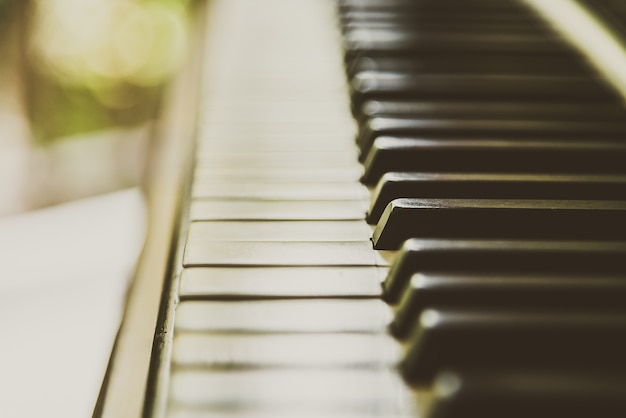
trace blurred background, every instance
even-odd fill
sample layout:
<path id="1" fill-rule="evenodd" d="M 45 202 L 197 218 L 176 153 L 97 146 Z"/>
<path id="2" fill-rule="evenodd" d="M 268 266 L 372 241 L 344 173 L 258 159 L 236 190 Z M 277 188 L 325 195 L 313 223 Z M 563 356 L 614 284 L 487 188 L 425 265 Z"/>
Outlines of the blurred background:
<path id="1" fill-rule="evenodd" d="M 12 214 L 82 197 L 99 194 L 138 184 L 142 176 L 151 124 L 156 114 L 163 86 L 178 67 L 185 52 L 186 30 L 191 8 L 188 0 L 0 0 L 0 216 Z"/>
<path id="2" fill-rule="evenodd" d="M 66 418 L 91 416 L 123 309 L 125 296 L 145 236 L 146 210 L 141 186 L 150 149 L 153 126 L 158 115 L 161 98 L 187 52 L 188 28 L 194 5 L 191 0 L 0 0 L 0 266 L 0 319 L 4 322 L 0 339 L 0 417 L 58 417 Z"/>

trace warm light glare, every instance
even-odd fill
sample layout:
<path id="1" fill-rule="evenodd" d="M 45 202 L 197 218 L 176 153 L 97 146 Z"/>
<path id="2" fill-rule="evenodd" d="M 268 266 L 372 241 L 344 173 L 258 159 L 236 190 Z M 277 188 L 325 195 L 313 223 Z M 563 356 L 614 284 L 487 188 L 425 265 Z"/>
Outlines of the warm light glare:
<path id="1" fill-rule="evenodd" d="M 626 49 L 608 29 L 593 15 L 577 2 L 569 0 L 525 0 L 528 4 L 534 8 L 555 26 L 565 37 L 582 51 L 587 58 L 614 87 L 620 92 L 622 96 L 626 98 Z"/>
<path id="2" fill-rule="evenodd" d="M 32 40 L 32 51 L 41 63 L 39 70 L 51 74 L 65 84 L 85 86 L 95 89 L 106 89 L 123 82 L 141 86 L 152 86 L 163 82 L 175 70 L 183 55 L 186 39 L 187 16 L 184 2 L 137 2 L 129 0 L 41 0 L 36 3 L 34 19 L 34 34 Z"/>

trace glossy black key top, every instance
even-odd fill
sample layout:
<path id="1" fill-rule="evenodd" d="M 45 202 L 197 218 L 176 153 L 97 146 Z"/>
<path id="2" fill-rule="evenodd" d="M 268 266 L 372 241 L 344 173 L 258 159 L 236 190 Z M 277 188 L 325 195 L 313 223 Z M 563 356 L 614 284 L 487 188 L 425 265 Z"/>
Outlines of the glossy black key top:
<path id="1" fill-rule="evenodd" d="M 500 199 L 396 199 L 387 206 L 373 233 L 372 240 L 376 249 L 395 250 L 406 240 L 413 237 L 427 238 L 490 239 L 541 239 L 626 240 L 626 201 L 562 200 Z"/>
<path id="2" fill-rule="evenodd" d="M 473 15 L 469 13 L 455 16 L 455 18 L 437 13 L 425 13 L 421 12 L 413 13 L 359 12 L 350 12 L 340 16 L 340 27 L 345 38 L 353 39 L 353 31 L 357 37 L 368 38 L 411 36 L 424 34 L 453 33 L 491 34 L 495 36 L 518 35 L 538 35 L 551 36 L 554 32 L 550 27 L 536 17 L 520 16 L 508 13 L 501 13 L 490 15 L 477 14 Z"/>
<path id="3" fill-rule="evenodd" d="M 398 33 L 394 31 L 379 30 L 374 32 L 370 30 L 362 31 L 350 31 L 350 37 L 344 37 L 344 59 L 347 64 L 361 56 L 377 57 L 386 56 L 401 56 L 418 55 L 424 53 L 451 53 L 472 51 L 496 53 L 503 52 L 532 52 L 536 54 L 562 54 L 570 51 L 570 47 L 562 42 L 557 36 L 551 36 L 544 34 L 509 34 L 498 35 L 483 33 L 476 33 L 472 31 L 447 33 Z"/>
<path id="4" fill-rule="evenodd" d="M 528 9 L 516 1 L 504 0 L 440 0 L 436 1 L 428 0 L 339 0 L 338 5 L 340 12 L 353 9 L 362 10 L 410 10 L 414 9 L 422 11 L 429 10 L 439 10 L 449 14 L 455 15 L 457 13 L 495 11 L 499 10 L 520 12 Z"/>
<path id="5" fill-rule="evenodd" d="M 368 224 L 376 224 L 388 203 L 397 198 L 471 198 L 484 199 L 488 198 L 505 199 L 557 199 L 608 200 L 626 200 L 626 175 L 526 174 L 496 173 L 426 173 L 388 172 L 383 175 L 374 191 L 367 217 Z M 369 184 L 374 179 L 371 170 L 364 181 Z"/>
<path id="6" fill-rule="evenodd" d="M 395 21 L 404 17 L 408 18 L 444 20 L 448 21 L 483 20 L 492 22 L 498 19 L 516 21 L 541 21 L 538 16 L 518 2 L 502 0 L 498 2 L 465 1 L 425 1 L 419 2 L 414 0 L 397 2 L 388 0 L 364 4 L 367 2 L 355 2 L 351 4 L 340 2 L 338 18 L 343 22 L 353 20 L 371 21 L 386 20 Z"/>
<path id="7" fill-rule="evenodd" d="M 394 118 L 437 119 L 451 119 L 530 120 L 570 121 L 583 120 L 590 122 L 604 121 L 623 122 L 626 114 L 623 106 L 614 104 L 595 104 L 591 106 L 581 106 L 574 103 L 552 102 L 541 102 L 525 103 L 505 101 L 491 102 L 469 101 L 381 101 L 373 100 L 364 103 L 360 111 L 362 115 L 362 124 L 366 124 L 368 119 L 381 117 Z"/>
<path id="8" fill-rule="evenodd" d="M 391 303 L 397 303 L 412 276 L 416 273 L 435 271 L 460 272 L 466 274 L 473 272 L 504 272 L 535 273 L 540 275 L 566 273 L 575 274 L 626 275 L 626 242 L 586 241 L 566 241 L 492 240 L 410 239 L 404 243 L 383 284 L 385 300 Z"/>
<path id="9" fill-rule="evenodd" d="M 399 338 L 406 338 L 413 329 L 418 318 L 425 309 L 438 307 L 471 308 L 525 309 L 530 312 L 534 310 L 552 310 L 556 311 L 564 309 L 587 311 L 625 311 L 626 289 L 626 275 L 600 275 L 573 273 L 568 274 L 558 273 L 533 274 L 514 272 L 495 273 L 491 272 L 425 272 L 413 275 L 399 306 L 391 326 L 392 333 Z"/>
<path id="10" fill-rule="evenodd" d="M 600 417 L 607 418 L 622 418 L 626 409 L 626 376 L 618 373 L 583 370 L 561 370 L 549 368 L 541 370 L 478 370 L 474 369 L 446 371 L 437 375 L 433 387 L 433 401 L 425 417 L 430 418 L 466 418 L 470 417 L 493 418 L 553 418 L 557 417 L 578 418 Z"/>
<path id="11" fill-rule="evenodd" d="M 350 84 L 353 109 L 359 109 L 366 100 L 397 100 L 408 99 L 425 100 L 429 99 L 448 100 L 531 100 L 536 101 L 547 100 L 560 101 L 577 100 L 585 102 L 611 102 L 616 103 L 621 99 L 599 79 L 589 76 L 567 76 L 496 74 L 419 74 L 364 72 L 356 75 Z"/>
<path id="12" fill-rule="evenodd" d="M 457 310 L 444 308 L 424 310 L 412 335 L 407 353 L 400 366 L 403 375 L 410 382 L 423 384 L 432 381 L 435 374 L 445 368 L 469 366 L 480 368 L 485 367 L 556 367 L 566 369 L 572 367 L 591 367 L 623 371 L 626 366 L 626 337 L 626 315 L 609 313 L 500 311 L 496 310 Z"/>
<path id="13" fill-rule="evenodd" d="M 459 52 L 452 54 L 434 54 L 414 56 L 380 57 L 370 57 L 364 54 L 353 60 L 346 69 L 349 79 L 363 72 L 390 72 L 420 74 L 431 73 L 446 73 L 450 74 L 461 73 L 514 74 L 544 74 L 567 75 L 582 74 L 588 71 L 588 65 L 578 56 L 566 54 L 542 55 L 515 53 L 480 54 Z"/>
<path id="14" fill-rule="evenodd" d="M 590 139 L 581 138 L 535 139 L 509 137 L 480 139 L 474 137 L 458 138 L 413 138 L 379 137 L 367 155 L 362 154 L 366 172 L 363 177 L 366 182 L 374 184 L 386 170 L 410 172 L 442 172 L 555 173 L 626 173 L 626 142 L 620 138 Z"/>
<path id="15" fill-rule="evenodd" d="M 604 145 L 602 139 L 609 138 L 623 147 L 626 143 L 623 139 L 626 134 L 626 125 L 623 121 L 553 120 L 485 119 L 446 119 L 372 118 L 362 125 L 357 137 L 357 143 L 361 152 L 361 161 L 370 152 L 377 140 L 382 138 L 415 139 L 429 138 L 452 139 L 470 139 L 466 142 L 471 143 L 471 139 L 477 139 L 479 144 L 488 144 L 480 142 L 483 137 L 485 141 L 495 138 L 506 140 L 522 138 L 552 138 L 541 142 L 535 147 L 546 148 L 550 146 L 558 139 L 566 139 L 565 144 L 560 145 L 561 148 L 573 148 L 580 147 L 581 142 L 569 144 L 573 138 L 589 138 L 589 142 L 596 143 L 600 151 Z M 396 141 L 386 139 L 376 148 L 392 150 L 399 145 Z M 408 150 L 414 143 L 406 142 L 403 151 Z M 504 142 L 495 142 L 496 145 L 504 146 Z M 442 144 L 453 144 L 455 142 L 448 142 Z"/>
<path id="16" fill-rule="evenodd" d="M 409 34 L 448 32 L 462 32 L 504 34 L 529 34 L 550 33 L 550 29 L 543 22 L 533 19 L 519 18 L 510 14 L 502 14 L 491 16 L 468 16 L 464 18 L 451 19 L 431 14 L 422 14 L 372 13 L 354 12 L 343 15 L 340 19 L 340 27 L 344 36 L 349 38 L 352 31 L 367 31 L 375 36 L 379 33 L 386 34 L 390 32 Z"/>

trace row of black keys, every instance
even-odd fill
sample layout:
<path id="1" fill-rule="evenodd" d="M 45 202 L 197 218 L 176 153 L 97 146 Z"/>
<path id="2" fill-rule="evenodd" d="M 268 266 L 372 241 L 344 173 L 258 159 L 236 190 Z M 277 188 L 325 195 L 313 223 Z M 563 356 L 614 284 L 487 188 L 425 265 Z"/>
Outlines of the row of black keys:
<path id="1" fill-rule="evenodd" d="M 584 59 L 520 2 L 499 0 L 339 0 L 339 19 L 344 38 L 346 72 L 351 89 L 352 111 L 359 125 L 357 142 L 364 167 L 363 183 L 376 186 L 367 221 L 376 225 L 373 240 L 376 249 L 401 249 L 383 285 L 386 301 L 397 306 L 391 333 L 410 343 L 400 369 L 409 383 L 433 387 L 434 400 L 427 417 L 626 417 L 626 133 L 626 113 L 621 100 L 587 64 Z"/>

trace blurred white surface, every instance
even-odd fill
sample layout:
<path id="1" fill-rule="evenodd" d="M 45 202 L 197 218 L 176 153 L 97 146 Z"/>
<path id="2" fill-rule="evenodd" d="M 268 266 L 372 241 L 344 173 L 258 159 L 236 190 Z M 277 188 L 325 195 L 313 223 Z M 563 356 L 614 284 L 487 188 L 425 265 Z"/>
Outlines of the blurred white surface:
<path id="1" fill-rule="evenodd" d="M 0 316 L 3 326 L 0 332 L 0 416 L 13 418 L 38 416 L 72 418 L 91 416 L 121 317 L 125 293 L 144 239 L 146 223 L 144 202 L 140 190 L 135 188 L 53 207 L 0 220 Z"/>

